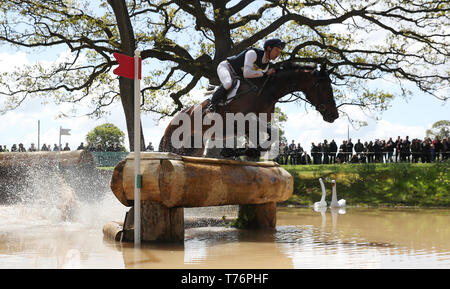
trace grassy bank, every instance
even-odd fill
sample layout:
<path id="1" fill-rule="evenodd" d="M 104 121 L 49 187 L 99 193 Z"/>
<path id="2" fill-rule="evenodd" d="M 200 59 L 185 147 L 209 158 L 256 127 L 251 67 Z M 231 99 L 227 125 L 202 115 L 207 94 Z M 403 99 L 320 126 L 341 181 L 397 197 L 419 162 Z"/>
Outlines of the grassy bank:
<path id="1" fill-rule="evenodd" d="M 327 192 L 327 202 L 331 202 L 331 180 L 335 179 L 337 183 L 337 191 L 338 199 L 344 198 L 349 206 L 363 205 L 372 206 L 406 206 L 435 207 L 450 207 L 450 162 L 440 163 L 411 164 L 407 163 L 383 164 L 355 164 L 333 165 L 313 165 L 283 166 L 294 178 L 294 192 L 292 197 L 281 205 L 311 205 L 321 199 L 321 191 L 318 179 L 322 177 L 325 183 Z"/>

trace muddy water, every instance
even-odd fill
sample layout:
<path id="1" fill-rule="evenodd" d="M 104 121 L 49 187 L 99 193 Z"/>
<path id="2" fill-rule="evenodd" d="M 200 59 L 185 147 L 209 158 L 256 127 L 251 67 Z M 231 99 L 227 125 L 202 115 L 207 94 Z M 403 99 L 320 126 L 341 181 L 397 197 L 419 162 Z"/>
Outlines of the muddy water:
<path id="1" fill-rule="evenodd" d="M 108 196 L 94 204 L 81 204 L 71 222 L 62 220 L 58 209 L 39 204 L 0 206 L 0 268 L 450 268 L 450 209 L 394 209 L 348 208 L 344 212 L 334 211 L 316 212 L 311 208 L 279 208 L 277 216 L 277 229 L 268 232 L 244 231 L 223 227 L 200 227 L 186 229 L 184 244 L 143 244 L 140 249 L 134 249 L 132 244 L 112 242 L 103 238 L 102 227 L 107 221 L 122 221 L 126 210 L 114 197 Z M 236 216 L 236 207 L 185 209 L 185 218 Z"/>

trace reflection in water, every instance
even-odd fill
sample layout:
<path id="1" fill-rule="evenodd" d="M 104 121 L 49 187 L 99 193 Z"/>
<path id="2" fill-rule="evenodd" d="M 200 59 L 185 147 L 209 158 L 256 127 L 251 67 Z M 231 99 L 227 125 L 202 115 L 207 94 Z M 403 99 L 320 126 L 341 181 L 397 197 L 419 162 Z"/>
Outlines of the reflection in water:
<path id="1" fill-rule="evenodd" d="M 52 209 L 29 205 L 0 206 L 0 268 L 450 268 L 450 242 L 449 209 L 418 209 L 326 208 L 317 212 L 310 208 L 278 208 L 276 229 L 267 231 L 243 230 L 219 226 L 217 222 L 203 222 L 209 218 L 236 217 L 237 206 L 195 209 L 185 209 L 185 218 L 202 220 L 201 226 L 191 226 L 185 229 L 185 242 L 172 244 L 142 244 L 140 249 L 134 249 L 133 243 L 118 243 L 103 238 L 102 225 L 111 220 L 121 221 L 127 209 L 112 196 L 89 204 L 81 204 L 78 215 L 70 222 L 61 220 Z"/>
<path id="2" fill-rule="evenodd" d="M 323 224 L 326 220 L 321 211 L 321 222 L 319 230 L 318 221 L 306 209 L 280 210 L 278 215 L 287 218 L 279 217 L 278 227 L 281 232 L 287 224 L 296 224 L 295 228 L 303 231 L 302 246 L 295 242 L 284 242 L 285 252 L 292 258 L 295 268 L 424 268 L 450 268 L 450 262 L 450 230 L 448 223 L 450 213 L 449 209 L 387 209 L 347 208 L 345 215 L 331 211 L 332 222 Z"/>

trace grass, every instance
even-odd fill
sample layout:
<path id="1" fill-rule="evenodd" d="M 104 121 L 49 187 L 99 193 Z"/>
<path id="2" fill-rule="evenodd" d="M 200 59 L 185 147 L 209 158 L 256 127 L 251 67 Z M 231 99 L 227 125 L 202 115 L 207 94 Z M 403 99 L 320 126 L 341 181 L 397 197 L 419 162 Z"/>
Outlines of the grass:
<path id="1" fill-rule="evenodd" d="M 333 165 L 303 165 L 293 166 L 289 165 L 283 166 L 294 178 L 294 191 L 293 196 L 282 204 L 303 205 L 311 205 L 320 199 L 321 193 L 318 179 L 323 177 L 327 191 L 327 200 L 331 201 L 331 180 L 336 179 L 338 198 L 345 198 L 348 205 L 383 206 L 408 206 L 431 207 L 450 207 L 450 162 L 441 162 L 439 163 L 419 163 L 415 164 L 405 163 L 381 164 L 355 164 Z"/>
<path id="2" fill-rule="evenodd" d="M 114 167 L 97 167 L 97 169 L 105 171 L 113 171 L 114 169 Z"/>

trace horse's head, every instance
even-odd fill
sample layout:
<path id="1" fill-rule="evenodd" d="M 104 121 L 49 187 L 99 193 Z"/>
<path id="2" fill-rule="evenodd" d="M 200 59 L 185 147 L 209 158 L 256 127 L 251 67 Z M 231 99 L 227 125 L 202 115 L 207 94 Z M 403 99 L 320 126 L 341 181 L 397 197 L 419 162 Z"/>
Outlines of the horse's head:
<path id="1" fill-rule="evenodd" d="M 321 114 L 324 120 L 331 123 L 339 117 L 339 115 L 334 98 L 331 84 L 331 80 L 329 75 L 333 69 L 327 70 L 326 69 L 324 64 L 320 70 L 314 70 L 312 73 L 312 81 L 309 88 L 307 88 L 303 91 L 306 97 L 311 103 Z"/>

